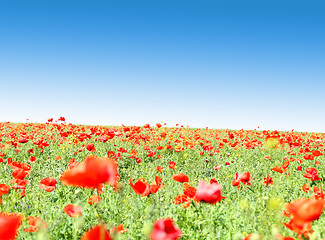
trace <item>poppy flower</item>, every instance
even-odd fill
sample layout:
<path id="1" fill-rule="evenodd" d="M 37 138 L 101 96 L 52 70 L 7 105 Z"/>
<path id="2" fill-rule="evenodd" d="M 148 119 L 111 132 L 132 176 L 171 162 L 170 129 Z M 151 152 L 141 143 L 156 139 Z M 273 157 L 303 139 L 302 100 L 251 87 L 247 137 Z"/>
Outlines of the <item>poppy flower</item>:
<path id="1" fill-rule="evenodd" d="M 28 228 L 23 230 L 26 232 L 36 232 L 40 227 L 45 228 L 47 228 L 47 224 L 43 221 L 43 223 L 39 217 L 28 216 L 26 219 L 27 219 L 28 223 L 31 226 Z"/>
<path id="2" fill-rule="evenodd" d="M 87 150 L 93 152 L 97 151 L 95 149 L 95 147 L 93 143 L 92 144 L 88 144 L 86 147 Z"/>
<path id="3" fill-rule="evenodd" d="M 176 163 L 172 161 L 170 161 L 169 164 L 169 168 L 173 169 L 174 170 L 176 166 Z"/>
<path id="4" fill-rule="evenodd" d="M 130 178 L 129 183 L 136 194 L 146 197 L 147 196 L 150 194 L 150 186 L 143 178 L 139 178 L 139 180 L 133 184 L 131 179 Z"/>
<path id="5" fill-rule="evenodd" d="M 21 169 L 25 171 L 30 171 L 31 173 L 31 166 L 25 163 L 20 162 L 16 161 L 14 161 L 10 162 L 8 158 L 8 165 L 14 170 Z"/>
<path id="6" fill-rule="evenodd" d="M 316 181 L 321 180 L 318 175 L 318 171 L 314 168 L 311 167 L 306 169 L 306 174 L 302 175 L 305 177 L 311 180 L 312 181 Z"/>
<path id="7" fill-rule="evenodd" d="M 124 224 L 119 224 L 118 226 L 114 227 L 111 229 L 110 230 L 110 234 L 112 234 L 116 232 L 119 233 L 123 233 L 127 231 L 128 231 L 128 229 L 124 229 Z"/>
<path id="8" fill-rule="evenodd" d="M 184 187 L 183 191 L 184 195 L 185 195 L 191 198 L 194 198 L 196 194 L 196 188 L 191 186 L 190 185 L 189 183 L 185 182 L 183 186 Z"/>
<path id="9" fill-rule="evenodd" d="M 276 166 L 271 169 L 276 172 L 283 173 L 283 169 L 282 171 L 281 167 Z"/>
<path id="10" fill-rule="evenodd" d="M 181 183 L 185 182 L 189 182 L 189 177 L 182 173 L 178 173 L 180 174 L 176 174 L 172 176 L 172 179 L 176 181 Z"/>
<path id="11" fill-rule="evenodd" d="M 71 217 L 75 217 L 80 216 L 82 215 L 81 210 L 82 212 L 82 207 L 74 205 L 75 204 L 69 204 L 64 207 L 63 211 Z"/>
<path id="12" fill-rule="evenodd" d="M 325 193 L 324 195 L 322 187 L 314 187 L 313 192 L 313 194 L 311 196 L 312 199 L 321 199 L 325 200 Z"/>
<path id="13" fill-rule="evenodd" d="M 302 190 L 307 193 L 310 189 L 310 186 L 309 186 L 305 184 L 302 186 Z"/>
<path id="14" fill-rule="evenodd" d="M 24 178 L 28 176 L 30 172 L 26 171 L 25 171 L 22 169 L 17 169 L 13 171 L 12 176 L 16 179 L 22 179 L 20 180 L 26 179 Z"/>
<path id="15" fill-rule="evenodd" d="M 270 178 L 268 173 L 266 178 L 264 178 L 265 181 L 263 182 L 267 185 L 265 186 L 273 185 L 273 180 L 271 176 Z"/>
<path id="16" fill-rule="evenodd" d="M 302 198 L 294 201 L 285 205 L 285 208 L 290 212 L 293 217 L 294 218 L 301 221 L 302 222 L 308 222 L 313 221 L 318 219 L 322 213 L 324 207 L 325 201 L 322 199 L 312 199 Z"/>
<path id="17" fill-rule="evenodd" d="M 242 183 L 247 185 L 249 186 L 251 185 L 250 181 L 252 180 L 251 176 L 249 172 L 245 172 L 241 174 L 240 174 L 238 178 L 238 180 L 242 182 Z"/>
<path id="18" fill-rule="evenodd" d="M 23 220 L 23 216 L 19 214 L 13 213 L 15 214 L 10 214 L 0 213 L 0 239 L 8 240 L 12 240 L 16 238 L 18 229 L 20 225 L 21 225 Z"/>
<path id="19" fill-rule="evenodd" d="M 179 195 L 175 197 L 173 203 L 175 204 L 179 204 L 189 201 L 190 199 L 187 195 L 183 194 L 179 194 Z"/>
<path id="20" fill-rule="evenodd" d="M 39 188 L 40 187 L 42 189 L 46 190 L 47 192 L 51 192 L 56 189 L 56 184 L 57 182 L 55 178 L 51 177 L 43 179 L 40 182 Z"/>
<path id="21" fill-rule="evenodd" d="M 156 193 L 159 189 L 161 189 L 164 184 L 162 182 L 160 176 L 156 176 L 152 183 L 149 187 L 150 187 L 150 194 Z"/>
<path id="22" fill-rule="evenodd" d="M 0 197 L 3 195 L 8 194 L 9 190 L 10 190 L 10 186 L 6 184 L 0 184 Z"/>
<path id="23" fill-rule="evenodd" d="M 234 186 L 238 186 L 239 189 L 240 185 L 239 187 L 240 182 L 241 182 L 246 185 L 250 186 L 251 185 L 250 181 L 252 180 L 251 176 L 249 172 L 245 172 L 239 175 L 237 171 L 236 174 L 234 176 L 234 180 L 232 181 L 232 185 Z"/>
<path id="24" fill-rule="evenodd" d="M 235 180 L 232 181 L 232 185 L 234 186 L 239 186 L 240 185 L 240 181 L 235 179 Z M 240 187 L 238 187 L 238 188 L 239 188 Z"/>
<path id="25" fill-rule="evenodd" d="M 95 203 L 99 203 L 101 201 L 101 197 L 98 195 L 92 195 L 89 199 L 88 197 L 88 202 L 90 205 L 94 205 Z"/>
<path id="26" fill-rule="evenodd" d="M 112 240 L 112 239 L 109 234 L 109 233 L 106 228 L 105 225 L 101 224 L 90 229 L 82 235 L 81 240 Z"/>
<path id="27" fill-rule="evenodd" d="M 283 226 L 284 225 L 289 229 L 293 231 L 299 235 L 297 236 L 300 236 L 304 234 L 309 234 L 311 232 L 312 224 L 311 222 L 296 222 L 294 218 L 292 219 L 291 219 L 289 223 L 287 223 L 283 222 Z"/>
<path id="28" fill-rule="evenodd" d="M 178 227 L 174 222 L 172 219 L 168 218 L 164 219 L 161 219 L 156 221 L 154 224 L 153 230 L 150 236 L 150 239 L 153 240 L 176 240 L 180 238 L 182 234 L 181 230 Z"/>
<path id="29" fill-rule="evenodd" d="M 163 167 L 159 166 L 157 167 L 157 171 L 159 171 L 161 173 L 163 173 L 164 169 L 163 171 Z"/>
<path id="30" fill-rule="evenodd" d="M 222 200 L 221 192 L 222 186 L 216 183 L 212 183 L 212 184 L 207 183 L 203 180 L 200 180 L 200 181 L 196 190 L 196 194 L 195 196 L 197 201 L 203 201 L 207 203 L 215 204 L 217 202 Z"/>
<path id="31" fill-rule="evenodd" d="M 76 166 L 71 169 L 68 169 L 63 172 L 60 178 L 63 184 L 63 185 L 67 185 L 86 188 L 95 188 L 102 183 L 108 183 L 112 185 L 116 185 L 117 175 L 117 164 L 114 160 L 107 158 L 101 158 L 93 156 L 88 156 L 84 161 L 80 163 Z"/>

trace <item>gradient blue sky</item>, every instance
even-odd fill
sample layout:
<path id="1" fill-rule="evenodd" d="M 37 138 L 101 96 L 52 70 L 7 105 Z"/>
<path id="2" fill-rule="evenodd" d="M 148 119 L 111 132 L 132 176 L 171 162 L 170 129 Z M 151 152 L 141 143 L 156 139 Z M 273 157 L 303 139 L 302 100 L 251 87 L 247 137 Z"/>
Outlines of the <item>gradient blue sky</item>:
<path id="1" fill-rule="evenodd" d="M 85 0 L 58 0 L 38 1 L 9 0 L 0 2 L 0 102 L 0 121 L 25 122 L 27 118 L 31 121 L 46 122 L 47 118 L 64 116 L 68 122 L 85 124 L 118 125 L 141 125 L 148 123 L 166 122 L 170 127 L 177 123 L 197 127 L 241 129 L 269 129 L 325 132 L 325 95 L 325 5 L 324 1 L 261 1 L 157 0 L 107 1 Z"/>

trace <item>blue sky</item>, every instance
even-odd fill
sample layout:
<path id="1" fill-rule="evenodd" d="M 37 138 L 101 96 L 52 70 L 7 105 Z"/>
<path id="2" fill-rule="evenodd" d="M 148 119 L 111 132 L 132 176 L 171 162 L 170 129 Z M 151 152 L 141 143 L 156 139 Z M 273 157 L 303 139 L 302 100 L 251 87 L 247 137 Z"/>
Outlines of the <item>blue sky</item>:
<path id="1" fill-rule="evenodd" d="M 320 1 L 216 1 L 208 0 L 102 1 L 79 0 L 33 1 L 12 0 L 0 2 L 0 98 L 1 104 L 0 121 L 25 122 L 27 118 L 31 121 L 46 122 L 47 118 L 64 116 L 68 122 L 85 124 L 118 125 L 141 125 L 164 121 L 171 127 L 178 123 L 195 127 L 242 129 L 269 129 L 325 132 L 324 94 L 325 80 L 325 4 Z"/>

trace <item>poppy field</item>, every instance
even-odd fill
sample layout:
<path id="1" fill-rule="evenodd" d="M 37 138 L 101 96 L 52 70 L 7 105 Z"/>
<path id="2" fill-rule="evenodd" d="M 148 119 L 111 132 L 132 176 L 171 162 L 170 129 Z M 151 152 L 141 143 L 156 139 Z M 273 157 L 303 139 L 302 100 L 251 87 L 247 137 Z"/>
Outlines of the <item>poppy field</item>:
<path id="1" fill-rule="evenodd" d="M 45 123 L 0 123 L 0 240 L 19 239 L 54 239 L 80 239 L 84 240 L 131 239 L 171 240 L 178 239 L 247 239 L 275 239 L 279 240 L 300 239 L 325 239 L 325 218 L 323 213 L 325 198 L 323 191 L 325 178 L 324 159 L 325 133 L 285 132 L 274 131 L 214 129 L 194 129 L 178 124 L 174 127 L 167 127 L 163 122 L 154 125 L 109 127 L 103 126 L 85 126 L 65 123 L 65 118 L 61 117 L 56 121 L 50 119 Z"/>

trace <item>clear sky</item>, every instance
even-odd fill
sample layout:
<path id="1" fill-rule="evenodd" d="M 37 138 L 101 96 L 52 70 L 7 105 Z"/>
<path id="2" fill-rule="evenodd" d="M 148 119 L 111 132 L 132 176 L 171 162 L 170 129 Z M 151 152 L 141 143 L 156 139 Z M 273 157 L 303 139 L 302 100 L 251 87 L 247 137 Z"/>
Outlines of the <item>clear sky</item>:
<path id="1" fill-rule="evenodd" d="M 85 124 L 118 125 L 135 125 L 154 124 L 162 121 L 173 127 L 177 123 L 196 127 L 243 129 L 269 129 L 325 132 L 325 1 L 289 1 L 265 0 L 261 1 L 207 0 L 106 0 L 51 0 L 43 1 L 8 0 L 0 2 L 0 121 L 25 122 L 27 118 L 31 121 L 46 122 L 47 118 L 64 116 L 68 122 Z"/>

